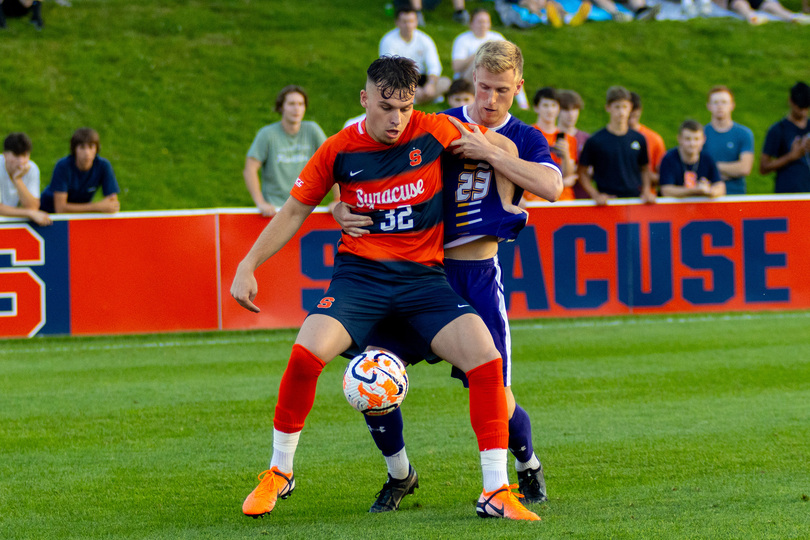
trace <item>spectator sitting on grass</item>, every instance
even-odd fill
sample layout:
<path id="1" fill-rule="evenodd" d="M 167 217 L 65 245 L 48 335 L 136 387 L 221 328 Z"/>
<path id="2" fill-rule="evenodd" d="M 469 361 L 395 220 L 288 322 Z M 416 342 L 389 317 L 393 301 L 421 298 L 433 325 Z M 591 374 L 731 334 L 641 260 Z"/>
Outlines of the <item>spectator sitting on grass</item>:
<path id="1" fill-rule="evenodd" d="M 71 138 L 70 145 L 70 154 L 57 162 L 53 172 L 51 182 L 41 194 L 40 209 L 50 213 L 83 213 L 92 212 L 115 213 L 121 209 L 118 198 L 119 188 L 110 161 L 98 155 L 100 148 L 99 134 L 93 129 L 85 127 L 76 130 Z M 93 199 L 100 187 L 104 197 L 94 203 Z"/>
<path id="2" fill-rule="evenodd" d="M 792 12 L 787 9 L 777 0 L 716 0 L 720 7 L 731 10 L 739 15 L 751 24 L 758 25 L 766 23 L 769 19 L 762 14 L 770 15 L 781 21 L 788 22 L 793 22 L 804 25 L 810 24 L 810 16 L 805 14 Z"/>
<path id="3" fill-rule="evenodd" d="M 668 151 L 661 162 L 660 173 L 660 187 L 662 196 L 676 197 L 704 196 L 713 198 L 725 195 L 725 184 L 722 179 L 714 161 L 703 149 L 705 138 L 703 127 L 700 123 L 694 120 L 686 120 L 680 126 L 678 136 L 678 146 Z"/>
<path id="4" fill-rule="evenodd" d="M 379 45 L 379 56 L 398 56 L 411 59 L 415 62 L 420 73 L 420 77 L 415 96 L 415 105 L 433 101 L 445 94 L 451 83 L 450 78 L 441 76 L 442 66 L 435 43 L 431 37 L 417 28 L 417 18 L 416 11 L 410 8 L 402 8 L 397 11 L 396 20 L 396 28 L 383 35 Z"/>
<path id="5" fill-rule="evenodd" d="M 39 225 L 47 225 L 52 223 L 48 214 L 39 210 L 40 171 L 35 163 L 30 160 L 32 145 L 30 138 L 25 133 L 10 133 L 4 141 L 3 153 L 0 157 L 0 216 L 28 218 Z"/>
<path id="6" fill-rule="evenodd" d="M 30 22 L 37 30 L 41 30 L 44 25 L 41 13 L 41 1 L 37 0 L 0 0 L 0 29 L 6 28 L 6 17 L 13 18 L 22 17 L 30 13 L 31 17 Z"/>
<path id="7" fill-rule="evenodd" d="M 454 40 L 452 46 L 452 66 L 455 79 L 463 78 L 470 82 L 473 80 L 474 62 L 475 55 L 480 45 L 487 41 L 505 40 L 504 35 L 491 30 L 492 25 L 491 16 L 487 10 L 482 7 L 473 11 L 468 31 L 459 34 Z"/>
<path id="8" fill-rule="evenodd" d="M 620 10 L 613 0 L 594 0 L 596 5 L 609 13 L 614 21 L 621 22 L 628 22 L 634 20 L 655 20 L 661 9 L 661 5 L 657 4 L 652 6 L 648 6 L 646 0 L 626 0 L 627 8 L 632 11 L 632 14 Z"/>

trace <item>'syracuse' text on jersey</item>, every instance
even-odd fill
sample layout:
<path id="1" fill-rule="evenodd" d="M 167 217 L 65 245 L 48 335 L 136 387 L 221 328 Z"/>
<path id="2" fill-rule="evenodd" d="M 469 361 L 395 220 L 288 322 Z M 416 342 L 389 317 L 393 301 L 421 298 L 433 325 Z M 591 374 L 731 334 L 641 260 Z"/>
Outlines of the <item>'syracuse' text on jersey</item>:
<path id="1" fill-rule="evenodd" d="M 318 205 L 334 184 L 339 183 L 342 201 L 355 207 L 354 211 L 369 215 L 375 223 L 368 229 L 372 232 L 357 239 L 343 233 L 337 254 L 351 254 L 374 261 L 411 261 L 430 266 L 441 265 L 443 258 L 442 174 L 440 157 L 451 141 L 459 138 L 459 132 L 446 116 L 414 111 L 407 127 L 395 144 L 388 145 L 377 142 L 367 133 L 365 121 L 353 125 L 328 138 L 305 166 L 291 192 L 292 197 L 307 205 Z"/>
<path id="2" fill-rule="evenodd" d="M 442 160 L 445 185 L 444 201 L 445 223 L 445 248 L 460 245 L 486 235 L 495 236 L 503 240 L 514 240 L 525 225 L 527 218 L 526 213 L 516 214 L 504 210 L 498 191 L 492 167 L 488 163 L 475 160 L 464 160 L 447 153 Z M 551 156 L 547 141 L 541 132 L 508 114 L 503 124 L 492 129 L 513 141 L 517 145 L 519 157 L 526 161 L 539 163 L 560 172 Z M 448 110 L 443 113 L 469 123 L 474 123 L 468 115 L 466 106 Z M 515 205 L 521 200 L 523 189 L 516 186 L 512 201 Z"/>

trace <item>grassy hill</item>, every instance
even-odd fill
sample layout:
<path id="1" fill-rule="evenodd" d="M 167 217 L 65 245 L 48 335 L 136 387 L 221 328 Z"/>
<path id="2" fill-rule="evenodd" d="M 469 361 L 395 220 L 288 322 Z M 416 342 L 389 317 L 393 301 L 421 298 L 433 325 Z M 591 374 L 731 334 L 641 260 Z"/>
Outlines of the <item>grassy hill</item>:
<path id="1" fill-rule="evenodd" d="M 279 118 L 271 109 L 275 94 L 286 83 L 302 84 L 311 94 L 307 118 L 319 122 L 328 135 L 338 131 L 346 119 L 361 112 L 358 95 L 367 65 L 376 56 L 379 37 L 394 25 L 380 1 L 200 0 L 74 0 L 71 9 L 45 2 L 45 30 L 36 33 L 25 21 L 10 20 L 8 28 L 0 33 L 0 72 L 1 132 L 26 131 L 34 141 L 33 159 L 38 163 L 46 186 L 56 160 L 67 153 L 69 138 L 75 128 L 89 124 L 101 133 L 103 154 L 112 161 L 122 187 L 122 209 L 163 209 L 252 205 L 240 176 L 245 154 L 258 128 Z M 758 155 L 767 127 L 786 113 L 787 89 L 798 79 L 808 79 L 810 28 L 778 23 L 753 28 L 738 20 L 724 19 L 628 24 L 590 23 L 580 28 L 515 30 L 501 27 L 496 15 L 494 27 L 521 46 L 526 57 L 525 75 L 528 94 L 545 85 L 577 89 L 587 102 L 579 125 L 590 132 L 605 124 L 604 93 L 611 84 L 622 84 L 642 94 L 646 111 L 641 121 L 663 134 L 668 146 L 674 146 L 677 127 L 686 116 L 706 122 L 705 93 L 714 84 L 728 84 L 737 94 L 736 120 L 754 129 Z M 453 38 L 465 28 L 451 21 L 450 2 L 444 2 L 427 15 L 427 29 L 438 45 L 446 71 L 450 72 L 450 49 Z M 750 192 L 772 192 L 771 177 L 750 176 Z M 522 120 L 535 121 L 532 112 L 514 110 Z M 468 8 L 493 6 L 492 2 L 467 1 Z M 798 0 L 788 0 L 787 5 L 798 9 Z"/>

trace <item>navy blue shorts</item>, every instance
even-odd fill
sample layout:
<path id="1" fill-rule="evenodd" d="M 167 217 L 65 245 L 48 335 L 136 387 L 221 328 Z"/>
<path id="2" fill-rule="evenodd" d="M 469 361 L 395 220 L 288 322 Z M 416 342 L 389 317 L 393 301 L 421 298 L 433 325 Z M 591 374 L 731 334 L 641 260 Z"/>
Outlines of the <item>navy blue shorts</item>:
<path id="1" fill-rule="evenodd" d="M 370 343 L 371 336 L 380 323 L 385 320 L 406 327 L 423 343 L 429 344 L 440 330 L 459 316 L 476 311 L 452 290 L 441 267 L 428 267 L 415 263 L 380 263 L 353 256 L 340 255 L 336 258 L 333 276 L 328 289 L 319 304 L 310 313 L 330 316 L 342 324 L 353 340 L 353 346 L 342 354 L 351 358 L 361 352 L 370 344 L 382 345 L 378 343 Z"/>
<path id="2" fill-rule="evenodd" d="M 484 321 L 503 360 L 503 377 L 505 386 L 511 386 L 511 336 L 507 315 L 501 268 L 496 257 L 492 259 L 473 261 L 445 259 L 444 263 L 448 281 L 455 292 L 474 308 Z M 432 364 L 441 360 L 430 350 L 429 342 L 425 343 L 415 331 L 408 324 L 401 321 L 389 319 L 380 324 L 371 339 L 369 344 L 391 350 L 410 365 L 425 359 Z M 461 380 L 467 388 L 468 382 L 463 372 L 454 366 L 450 375 Z"/>

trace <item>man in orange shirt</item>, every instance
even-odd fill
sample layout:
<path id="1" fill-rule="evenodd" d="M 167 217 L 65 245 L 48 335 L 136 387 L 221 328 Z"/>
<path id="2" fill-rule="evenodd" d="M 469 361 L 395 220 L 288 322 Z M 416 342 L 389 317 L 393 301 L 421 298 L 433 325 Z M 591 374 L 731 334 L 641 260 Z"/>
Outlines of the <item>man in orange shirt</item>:
<path id="1" fill-rule="evenodd" d="M 657 191 L 659 182 L 659 169 L 661 161 L 666 153 L 666 147 L 663 139 L 659 134 L 648 127 L 640 123 L 640 119 L 643 109 L 640 96 L 635 92 L 631 92 L 631 98 L 632 108 L 629 120 L 629 128 L 642 134 L 646 140 L 649 159 L 650 172 L 652 173 L 652 180 L 653 188 Z"/>
<path id="2" fill-rule="evenodd" d="M 575 200 L 574 187 L 577 182 L 576 168 L 578 159 L 577 142 L 575 137 L 558 129 L 557 122 L 560 111 L 560 103 L 555 89 L 551 87 L 543 87 L 536 92 L 533 100 L 534 110 L 537 114 L 537 121 L 533 126 L 543 134 L 548 143 L 552 158 L 556 164 L 560 166 L 563 177 L 564 188 L 562 194 L 558 200 Z M 524 192 L 524 199 L 530 201 L 544 200 L 528 192 Z"/>

